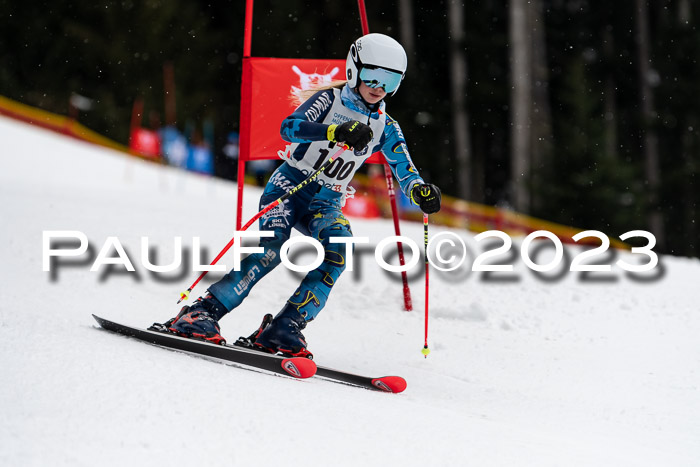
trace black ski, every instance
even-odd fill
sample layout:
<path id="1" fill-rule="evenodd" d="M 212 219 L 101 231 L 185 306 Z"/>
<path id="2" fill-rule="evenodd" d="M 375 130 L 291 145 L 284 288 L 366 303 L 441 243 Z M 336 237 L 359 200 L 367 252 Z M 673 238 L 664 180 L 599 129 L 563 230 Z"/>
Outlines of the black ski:
<path id="1" fill-rule="evenodd" d="M 370 377 L 358 375 L 337 370 L 321 366 L 317 366 L 316 376 L 333 381 L 370 389 L 394 393 L 399 393 L 405 390 L 407 386 L 405 379 L 398 376 Z"/>
<path id="2" fill-rule="evenodd" d="M 308 378 L 314 375 L 316 371 L 316 364 L 311 360 L 299 357 L 289 358 L 246 349 L 229 345 L 218 345 L 200 340 L 185 338 L 172 334 L 135 328 L 110 321 L 92 314 L 100 326 L 106 330 L 137 339 L 145 342 L 172 349 L 220 359 L 272 372 L 297 378 Z"/>

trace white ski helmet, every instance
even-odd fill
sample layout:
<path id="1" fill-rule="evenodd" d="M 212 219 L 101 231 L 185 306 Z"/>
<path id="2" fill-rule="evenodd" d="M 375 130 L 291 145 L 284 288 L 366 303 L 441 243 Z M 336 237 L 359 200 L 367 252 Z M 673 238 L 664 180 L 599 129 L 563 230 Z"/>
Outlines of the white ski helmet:
<path id="1" fill-rule="evenodd" d="M 394 95 L 404 77 L 407 66 L 407 56 L 402 46 L 394 39 L 386 35 L 377 33 L 371 33 L 359 38 L 351 45 L 346 62 L 346 75 L 351 88 L 357 87 L 360 79 L 371 87 L 383 87 L 387 93 Z"/>

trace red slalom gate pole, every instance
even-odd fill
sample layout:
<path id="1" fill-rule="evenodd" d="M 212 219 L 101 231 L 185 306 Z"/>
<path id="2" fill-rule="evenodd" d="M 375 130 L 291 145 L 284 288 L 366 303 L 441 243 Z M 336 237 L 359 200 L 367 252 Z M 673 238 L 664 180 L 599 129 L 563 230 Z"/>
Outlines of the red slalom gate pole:
<path id="1" fill-rule="evenodd" d="M 365 4 L 364 0 L 358 0 L 358 8 L 360 13 L 361 25 L 363 33 L 363 35 L 365 35 L 369 33 L 369 29 L 367 17 Z"/>
<path id="2" fill-rule="evenodd" d="M 425 261 L 425 319 L 424 317 L 425 325 L 425 335 L 424 346 L 422 350 L 422 353 L 426 359 L 430 352 L 428 345 L 428 333 L 429 311 L 429 269 L 428 246 L 428 214 L 423 214 L 424 232 L 424 239 Z"/>
<path id="3" fill-rule="evenodd" d="M 385 158 L 383 165 L 390 202 L 395 232 L 397 236 L 401 236 L 398 215 L 398 211 L 391 169 Z M 402 277 L 404 301 L 404 307 L 406 311 L 412 311 L 413 308 L 411 294 L 406 271 L 401 272 Z M 362 31 L 363 35 L 369 34 L 369 28 L 365 4 L 365 0 L 358 0 L 358 7 L 360 16 Z M 397 242 L 399 262 L 401 266 L 405 265 L 403 246 L 402 242 Z"/>
<path id="4" fill-rule="evenodd" d="M 397 236 L 401 236 L 398 214 L 398 210 L 392 174 L 389 164 L 385 160 L 384 165 L 384 169 L 386 181 L 390 202 L 395 232 Z M 407 271 L 401 271 L 402 279 L 405 311 L 412 311 L 413 307 L 409 284 L 408 285 Z M 398 256 L 400 265 L 405 266 L 405 260 L 403 246 L 402 242 L 397 242 Z"/>
<path id="5" fill-rule="evenodd" d="M 246 231 L 252 224 L 266 213 L 280 204 L 313 181 L 342 154 L 345 150 L 349 148 L 347 145 L 341 145 L 343 146 L 325 162 L 322 166 L 300 183 L 282 196 L 265 207 L 249 220 L 239 231 Z M 209 271 L 203 271 L 199 276 L 187 290 L 181 293 L 180 298 L 177 303 L 179 304 L 182 300 L 187 300 L 192 290 L 206 275 Z M 235 237 L 233 237 L 209 265 L 212 266 L 216 264 L 226 252 L 230 249 L 234 242 Z"/>

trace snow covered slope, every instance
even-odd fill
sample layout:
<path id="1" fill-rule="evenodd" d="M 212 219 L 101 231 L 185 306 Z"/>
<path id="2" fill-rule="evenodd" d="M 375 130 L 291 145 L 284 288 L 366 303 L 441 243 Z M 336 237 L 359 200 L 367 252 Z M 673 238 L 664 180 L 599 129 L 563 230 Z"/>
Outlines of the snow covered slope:
<path id="1" fill-rule="evenodd" d="M 318 364 L 370 375 L 400 374 L 408 380 L 408 389 L 400 395 L 383 394 L 312 379 L 300 381 L 257 373 L 149 346 L 98 330 L 90 313 L 144 327 L 175 314 L 177 295 L 193 281 L 195 273 L 153 275 L 141 265 L 141 237 L 148 237 L 160 265 L 172 261 L 176 235 L 189 250 L 196 235 L 211 259 L 228 240 L 235 225 L 235 185 L 143 162 L 0 117 L 1 270 L 0 305 L 0 465 L 220 465 L 595 466 L 692 466 L 700 460 L 700 319 L 698 314 L 700 261 L 664 256 L 650 279 L 639 280 L 616 269 L 606 274 L 565 273 L 538 277 L 517 261 L 515 273 L 486 275 L 474 273 L 431 274 L 431 356 L 423 359 L 422 266 L 417 266 L 412 285 L 415 313 L 402 312 L 401 284 L 375 264 L 371 250 L 363 250 L 355 271 L 344 273 L 325 310 L 305 331 Z M 254 329 L 264 312 L 276 312 L 296 287 L 300 277 L 281 266 L 260 284 L 241 307 L 222 320 L 222 333 L 231 340 Z M 88 254 L 51 272 L 42 272 L 42 231 L 73 230 L 84 232 L 91 244 Z M 110 235 L 119 238 L 137 271 L 126 274 L 121 267 L 90 272 L 91 263 Z M 371 246 L 392 233 L 390 222 L 351 220 L 355 236 L 369 236 Z M 246 188 L 246 219 L 254 213 L 260 191 Z M 403 233 L 422 244 L 422 225 L 403 223 Z M 472 251 L 480 251 L 470 234 L 459 232 Z"/>

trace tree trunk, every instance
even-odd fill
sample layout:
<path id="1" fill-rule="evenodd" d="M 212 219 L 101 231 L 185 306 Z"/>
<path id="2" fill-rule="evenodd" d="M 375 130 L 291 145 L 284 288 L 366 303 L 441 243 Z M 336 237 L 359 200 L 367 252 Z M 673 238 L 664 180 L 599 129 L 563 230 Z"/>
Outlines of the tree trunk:
<path id="1" fill-rule="evenodd" d="M 400 41 L 406 52 L 408 57 L 409 65 L 415 57 L 415 35 L 413 19 L 413 4 L 411 0 L 399 0 L 399 15 L 400 37 Z"/>
<path id="2" fill-rule="evenodd" d="M 450 81 L 453 136 L 453 146 L 456 158 L 456 170 L 457 194 L 461 199 L 474 200 L 471 181 L 471 143 L 469 121 L 466 103 L 467 64 L 466 59 L 464 24 L 464 6 L 461 0 L 449 0 L 448 7 L 450 46 Z"/>
<path id="3" fill-rule="evenodd" d="M 511 0 L 509 10 L 509 41 L 511 72 L 511 83 L 512 91 L 510 96 L 511 108 L 511 174 L 512 202 L 517 211 L 526 213 L 530 211 L 530 204 L 531 200 L 529 187 L 531 154 L 530 147 L 531 137 L 530 124 L 532 85 L 530 70 L 531 52 L 530 37 L 528 33 L 528 0 Z"/>
<path id="4" fill-rule="evenodd" d="M 657 135 L 653 125 L 655 116 L 653 92 L 651 86 L 652 69 L 650 63 L 650 42 L 648 20 L 647 0 L 636 0 L 637 46 L 638 76 L 640 91 L 640 102 L 642 117 L 644 167 L 648 194 L 649 208 L 648 221 L 651 231 L 655 236 L 659 247 L 664 248 L 665 244 L 664 226 L 659 204 L 660 172 Z"/>
<path id="5" fill-rule="evenodd" d="M 532 57 L 531 74 L 534 81 L 530 83 L 532 94 L 530 147 L 531 149 L 531 187 L 535 188 L 543 181 L 540 175 L 544 169 L 552 150 L 552 130 L 551 109 L 549 103 L 549 70 L 546 53 L 547 52 L 544 13 L 542 0 L 531 0 L 530 13 L 528 17 L 530 25 L 528 29 L 532 31 L 532 39 L 531 43 Z M 542 204 L 535 194 L 540 190 L 534 189 L 531 196 L 531 210 L 537 210 Z"/>
<path id="6" fill-rule="evenodd" d="M 677 14 L 679 24 L 682 28 L 686 28 L 689 26 L 691 19 L 691 6 L 689 0 L 680 0 L 678 6 L 678 16 Z"/>
<path id="7" fill-rule="evenodd" d="M 604 90 L 604 154 L 606 158 L 617 158 L 617 126 L 616 87 L 613 71 L 615 56 L 614 37 L 610 29 L 610 25 L 607 21 L 603 26 L 602 34 L 603 42 L 603 55 L 606 66 Z"/>
<path id="8" fill-rule="evenodd" d="M 697 174 L 697 162 L 694 160 L 698 151 L 694 147 L 692 133 L 689 131 L 682 131 L 682 151 L 683 169 L 686 176 L 686 183 L 683 183 L 684 212 L 683 213 L 684 222 L 683 229 L 683 237 L 686 242 L 682 251 L 689 255 L 698 256 L 700 249 L 698 230 L 698 224 L 700 221 L 698 214 L 698 202 L 695 187 L 691 180 Z M 692 115 L 690 115 L 684 128 L 691 127 L 696 128 L 700 122 Z"/>
<path id="9" fill-rule="evenodd" d="M 696 112 L 690 112 L 684 125 L 679 125 L 683 128 L 682 135 L 682 159 L 684 163 L 684 172 L 689 179 L 684 184 L 684 221 L 683 238 L 688 239 L 686 250 L 687 254 L 698 256 L 700 249 L 698 229 L 698 201 L 695 187 L 691 180 L 697 173 L 697 160 L 698 148 L 694 147 L 692 132 L 685 130 L 688 128 L 697 128 L 699 123 Z M 689 0 L 680 0 L 678 6 L 677 19 L 679 28 L 689 30 L 691 23 L 691 8 Z"/>

